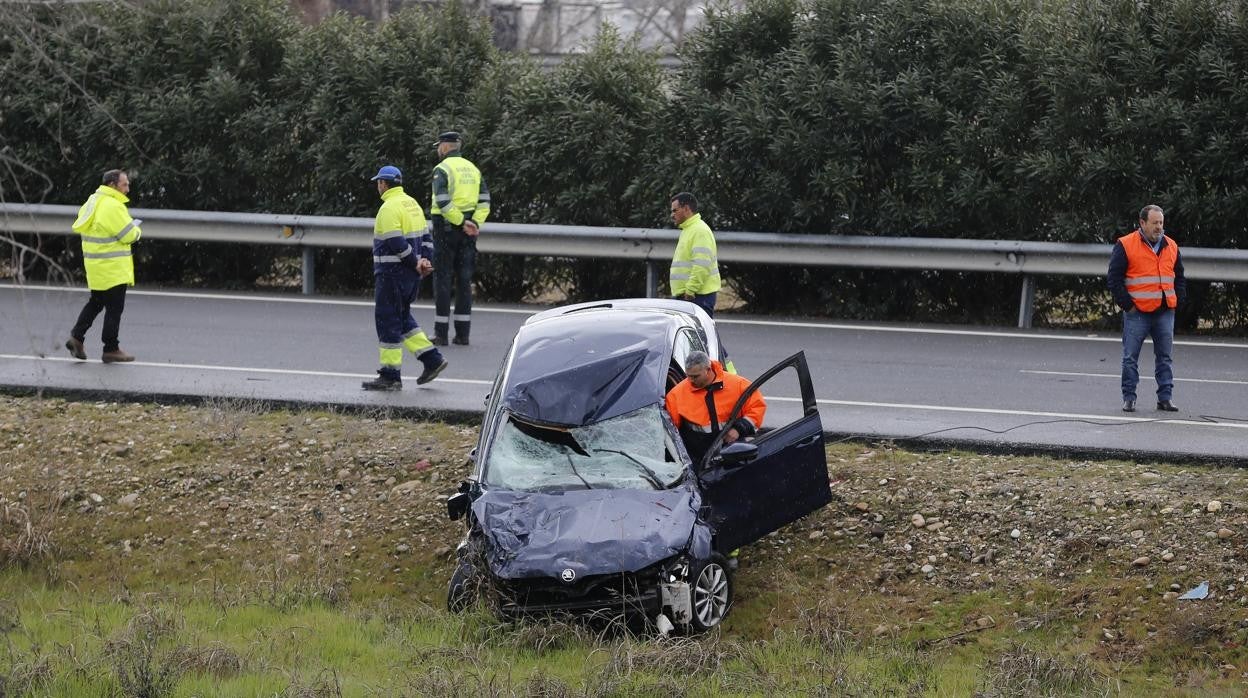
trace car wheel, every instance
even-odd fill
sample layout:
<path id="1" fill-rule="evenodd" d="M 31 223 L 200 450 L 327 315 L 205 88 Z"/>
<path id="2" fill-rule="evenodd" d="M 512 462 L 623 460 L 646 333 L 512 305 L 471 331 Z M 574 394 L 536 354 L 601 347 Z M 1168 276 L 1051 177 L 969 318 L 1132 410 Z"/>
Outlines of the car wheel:
<path id="1" fill-rule="evenodd" d="M 704 632 L 720 624 L 727 615 L 733 602 L 733 578 L 725 557 L 715 552 L 710 558 L 696 563 L 691 570 L 690 580 L 691 608 L 692 612 L 689 626 L 692 631 L 698 633 Z"/>
<path id="2" fill-rule="evenodd" d="M 451 578 L 448 586 L 447 607 L 450 612 L 457 613 L 465 610 L 472 604 L 476 597 L 476 587 L 477 579 L 471 566 L 461 563 L 456 568 Z"/>

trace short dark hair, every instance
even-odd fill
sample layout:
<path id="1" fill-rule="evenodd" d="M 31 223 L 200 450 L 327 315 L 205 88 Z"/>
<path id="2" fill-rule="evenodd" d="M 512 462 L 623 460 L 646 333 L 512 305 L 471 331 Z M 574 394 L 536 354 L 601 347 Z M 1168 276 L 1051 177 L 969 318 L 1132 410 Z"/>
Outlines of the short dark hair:
<path id="1" fill-rule="evenodd" d="M 682 206 L 687 206 L 691 211 L 696 213 L 698 210 L 698 202 L 695 196 L 689 192 L 681 192 L 674 195 L 670 200 Z"/>
<path id="2" fill-rule="evenodd" d="M 111 169 L 104 172 L 102 178 L 102 184 L 111 186 L 116 185 L 119 181 L 121 176 L 127 172 L 122 169 Z"/>
<path id="3" fill-rule="evenodd" d="M 1140 211 L 1139 216 L 1139 220 L 1143 221 L 1147 221 L 1150 214 L 1154 211 L 1164 214 L 1164 212 L 1161 207 L 1153 204 L 1150 204 L 1143 207 Z"/>

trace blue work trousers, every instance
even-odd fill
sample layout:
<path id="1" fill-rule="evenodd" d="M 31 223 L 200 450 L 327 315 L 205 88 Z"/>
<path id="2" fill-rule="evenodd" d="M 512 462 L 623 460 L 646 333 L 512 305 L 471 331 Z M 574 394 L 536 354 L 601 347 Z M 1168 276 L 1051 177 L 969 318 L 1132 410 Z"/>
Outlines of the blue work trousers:
<path id="1" fill-rule="evenodd" d="M 1139 380 L 1138 360 L 1145 337 L 1152 337 L 1158 401 L 1168 401 L 1172 398 L 1173 384 L 1172 354 L 1175 316 L 1174 309 L 1161 309 L 1150 313 L 1132 309 L 1124 313 L 1123 322 L 1121 389 L 1123 400 L 1137 400 L 1136 390 Z"/>
<path id="2" fill-rule="evenodd" d="M 375 283 L 375 325 L 378 338 L 380 344 L 399 344 L 419 326 L 411 312 L 410 305 L 415 301 L 421 280 L 417 271 L 395 263 L 394 268 L 374 275 Z M 398 370 L 387 371 L 393 377 L 397 377 Z"/>

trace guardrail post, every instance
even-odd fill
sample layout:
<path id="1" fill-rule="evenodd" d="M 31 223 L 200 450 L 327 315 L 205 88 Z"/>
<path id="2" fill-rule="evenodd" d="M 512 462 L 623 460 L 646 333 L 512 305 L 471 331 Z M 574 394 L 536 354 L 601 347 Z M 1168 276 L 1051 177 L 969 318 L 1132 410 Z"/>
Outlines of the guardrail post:
<path id="1" fill-rule="evenodd" d="M 646 260 L 646 298 L 654 298 L 658 297 L 658 271 L 657 264 L 652 260 Z"/>
<path id="2" fill-rule="evenodd" d="M 302 251 L 302 293 L 305 295 L 311 295 L 315 293 L 315 272 L 314 249 L 311 247 L 304 247 Z"/>
<path id="3" fill-rule="evenodd" d="M 1022 278 L 1022 285 L 1018 321 L 1018 327 L 1028 329 L 1032 327 L 1034 308 L 1035 280 L 1033 276 L 1024 274 Z"/>

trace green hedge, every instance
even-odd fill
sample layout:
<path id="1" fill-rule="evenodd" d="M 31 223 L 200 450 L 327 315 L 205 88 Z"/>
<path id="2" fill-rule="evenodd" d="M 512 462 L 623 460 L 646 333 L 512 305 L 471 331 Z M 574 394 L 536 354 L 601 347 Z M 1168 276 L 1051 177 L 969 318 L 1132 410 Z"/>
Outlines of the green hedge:
<path id="1" fill-rule="evenodd" d="M 703 200 L 706 217 L 717 230 L 1106 242 L 1129 230 L 1139 207 L 1152 201 L 1166 208 L 1169 227 L 1183 245 L 1243 248 L 1248 229 L 1248 17 L 1235 0 L 1091 0 L 1051 3 L 1028 0 L 754 0 L 738 11 L 710 10 L 704 28 L 688 37 L 677 74 L 664 75 L 654 57 L 609 31 L 551 73 L 492 48 L 487 24 L 454 1 L 434 10 L 406 9 L 380 27 L 341 15 L 305 28 L 283 0 L 157 0 L 142 4 L 17 5 L 0 20 L 0 196 L 7 200 L 80 203 L 104 168 L 122 163 L 134 171 L 137 206 L 369 216 L 378 203 L 366 176 L 384 161 L 401 165 L 421 200 L 434 159 L 430 136 L 450 127 L 467 133 L 467 155 L 482 167 L 494 193 L 496 221 L 648 226 L 665 224 L 668 194 L 688 188 Z M 1015 312 L 1019 280 L 1002 275 L 827 269 L 799 270 L 733 264 L 723 270 L 731 291 L 755 310 L 875 318 L 1010 322 Z M 485 257 L 477 285 L 489 297 L 516 300 L 558 290 L 578 299 L 641 293 L 642 267 L 607 262 Z M 269 250 L 182 245 L 175 256 L 162 249 L 160 269 L 140 258 L 140 275 L 146 282 L 251 284 L 282 277 L 289 265 Z M 1048 325 L 1113 323 L 1113 308 L 1097 280 L 1049 278 L 1041 282 L 1037 320 Z M 1248 289 L 1197 282 L 1182 323 L 1232 331 L 1248 328 Z M 365 253 L 321 250 L 318 284 L 353 291 L 370 285 Z M 74 252 L 45 241 L 46 251 L 72 267 Z"/>

